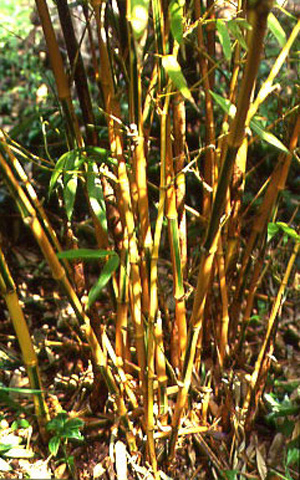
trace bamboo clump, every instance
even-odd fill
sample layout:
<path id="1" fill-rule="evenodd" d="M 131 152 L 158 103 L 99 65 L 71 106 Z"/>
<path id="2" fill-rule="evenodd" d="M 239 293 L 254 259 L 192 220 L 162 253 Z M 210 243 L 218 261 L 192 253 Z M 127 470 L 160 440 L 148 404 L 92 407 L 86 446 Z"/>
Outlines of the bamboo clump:
<path id="1" fill-rule="evenodd" d="M 300 27 L 298 20 L 272 66 L 266 79 L 260 84 L 260 73 L 269 16 L 273 3 L 269 0 L 238 1 L 236 19 L 248 27 L 240 30 L 243 40 L 234 39 L 224 100 L 236 108 L 221 114 L 215 102 L 222 61 L 217 47 L 218 13 L 215 2 L 195 0 L 192 7 L 183 1 L 133 0 L 110 2 L 93 0 L 81 6 L 85 33 L 78 39 L 70 1 L 57 0 L 56 5 L 68 57 L 65 61 L 61 54 L 53 20 L 46 0 L 36 0 L 56 86 L 68 154 L 75 153 L 80 160 L 79 167 L 67 163 L 58 171 L 55 161 L 47 166 L 59 179 L 71 178 L 83 188 L 86 213 L 91 217 L 97 250 L 105 250 L 104 263 L 113 254 L 119 257 L 119 267 L 109 274 L 108 288 L 114 320 L 114 339 L 101 322 L 101 299 L 90 308 L 85 299 L 89 283 L 82 258 L 78 260 L 81 270 L 81 287 L 68 258 L 58 259 L 64 248 L 23 168 L 20 153 L 14 141 L 3 131 L 0 137 L 0 168 L 5 182 L 25 224 L 29 227 L 52 273 L 76 314 L 77 322 L 72 328 L 77 341 L 89 349 L 93 364 L 95 384 L 100 377 L 105 381 L 112 401 L 116 425 L 122 425 L 131 455 L 137 453 L 145 443 L 146 457 L 155 479 L 176 460 L 176 449 L 184 436 L 191 435 L 203 446 L 217 471 L 222 465 L 200 434 L 217 428 L 229 430 L 228 423 L 235 424 L 231 413 L 220 413 L 231 399 L 222 382 L 236 366 L 236 357 L 245 347 L 250 320 L 262 279 L 268 267 L 266 237 L 268 223 L 276 218 L 276 209 L 286 182 L 299 137 L 299 104 L 295 108 L 289 141 L 283 143 L 266 185 L 257 194 L 264 197 L 253 216 L 246 243 L 242 239 L 247 211 L 243 204 L 251 147 L 249 132 L 255 125 L 261 107 L 275 91 L 274 83 L 293 49 Z M 280 306 L 300 247 L 296 242 L 270 313 L 266 330 L 242 406 L 241 425 L 245 431 L 251 427 L 262 393 L 260 385 L 270 368 L 269 357 Z M 0 286 L 16 330 L 32 387 L 42 391 L 33 396 L 37 414 L 43 424 L 48 417 L 46 401 L 41 386 L 34 349 L 16 297 L 16 290 L 3 255 L 0 250 Z M 66 211 L 63 221 L 72 247 L 76 251 L 76 207 L 68 213 L 64 181 L 54 190 Z M 186 61 L 191 44 L 194 49 L 195 74 L 200 79 L 189 89 L 180 66 Z M 189 117 L 201 121 L 199 149 L 190 152 L 188 142 L 189 129 L 194 128 Z M 201 212 L 189 204 L 190 177 L 198 181 Z M 203 393 L 200 415 L 193 411 L 192 398 L 198 386 Z M 87 67 L 81 49 L 88 36 L 92 67 Z M 214 415 L 210 400 L 211 391 L 218 400 L 224 395 L 219 411 Z M 190 237 L 191 226 L 197 229 L 198 250 Z M 100 112 L 105 141 L 97 133 Z M 92 182 L 97 182 L 98 197 L 90 195 Z M 18 332 L 22 323 L 25 334 Z M 208 362 L 209 370 L 201 377 Z"/>

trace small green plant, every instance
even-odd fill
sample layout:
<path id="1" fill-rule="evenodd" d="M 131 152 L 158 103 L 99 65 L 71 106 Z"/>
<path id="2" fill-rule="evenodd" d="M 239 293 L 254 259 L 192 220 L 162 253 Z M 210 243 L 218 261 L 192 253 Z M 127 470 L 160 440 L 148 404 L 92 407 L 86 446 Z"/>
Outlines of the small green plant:
<path id="1" fill-rule="evenodd" d="M 75 466 L 74 461 L 74 457 L 68 453 L 68 444 L 70 440 L 74 440 L 82 442 L 84 438 L 79 430 L 83 428 L 84 424 L 83 420 L 76 418 L 70 418 L 66 412 L 61 412 L 53 419 L 47 424 L 46 428 L 48 432 L 54 432 L 54 434 L 50 440 L 48 445 L 50 453 L 55 457 L 57 456 L 60 448 L 61 448 L 63 455 L 63 461 L 65 462 L 69 469 L 73 478 L 76 478 Z"/>
<path id="2" fill-rule="evenodd" d="M 279 387 L 284 392 L 277 392 L 269 394 L 265 394 L 264 398 L 266 400 L 269 411 L 266 417 L 267 422 L 276 428 L 277 431 L 282 433 L 286 439 L 284 458 L 285 478 L 289 480 L 293 480 L 293 473 L 299 469 L 300 461 L 300 441 L 299 430 L 295 424 L 295 416 L 298 417 L 300 412 L 299 398 L 300 388 L 299 380 L 289 382 L 275 382 L 275 386 Z"/>

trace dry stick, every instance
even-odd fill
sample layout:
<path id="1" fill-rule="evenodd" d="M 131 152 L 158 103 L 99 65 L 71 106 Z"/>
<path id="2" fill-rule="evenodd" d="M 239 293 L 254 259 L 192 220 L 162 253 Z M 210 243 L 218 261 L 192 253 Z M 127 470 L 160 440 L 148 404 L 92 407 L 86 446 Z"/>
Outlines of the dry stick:
<path id="1" fill-rule="evenodd" d="M 33 390 L 37 390 L 33 394 L 34 407 L 42 437 L 46 439 L 45 425 L 49 419 L 49 415 L 44 393 L 42 389 L 42 385 L 39 371 L 38 360 L 35 352 L 26 321 L 18 297 L 15 284 L 12 278 L 0 245 L 0 290 L 6 303 L 21 350 L 23 359 L 29 379 L 30 386 Z"/>
<path id="2" fill-rule="evenodd" d="M 257 393 L 259 386 L 261 377 L 265 374 L 263 367 L 264 361 L 267 355 L 272 333 L 274 329 L 278 312 L 282 304 L 284 293 L 295 261 L 299 250 L 300 242 L 296 241 L 292 254 L 290 258 L 275 301 L 272 308 L 268 322 L 267 331 L 256 362 L 253 374 L 252 374 L 247 394 L 243 406 L 241 414 L 247 428 L 252 419 L 252 414 L 251 409 L 253 400 L 255 396 L 255 399 L 254 411 L 255 410 L 259 400 Z"/>
<path id="3" fill-rule="evenodd" d="M 110 369 L 106 364 L 106 357 L 90 324 L 90 319 L 84 312 L 83 307 L 67 277 L 64 269 L 60 263 L 36 215 L 35 211 L 21 186 L 19 185 L 1 153 L 0 154 L 0 166 L 2 170 L 7 184 L 17 204 L 23 218 L 25 224 L 29 226 L 51 270 L 53 278 L 59 283 L 65 292 L 76 315 L 79 324 L 84 332 L 89 343 L 95 364 L 103 376 L 107 384 L 110 393 L 114 395 L 119 415 L 126 431 L 126 436 L 131 452 L 136 451 L 136 446 L 131 424 L 128 418 L 126 407 L 120 391 L 114 380 Z M 77 331 L 79 329 L 77 324 Z"/>
<path id="4" fill-rule="evenodd" d="M 223 153 L 224 157 L 208 228 L 201 256 L 199 272 L 188 337 L 188 343 L 183 372 L 183 380 L 178 396 L 172 422 L 172 433 L 170 441 L 170 448 L 169 461 L 173 460 L 180 421 L 185 406 L 190 385 L 199 333 L 203 330 L 203 316 L 208 287 L 212 269 L 214 257 L 218 244 L 221 228 L 221 220 L 224 210 L 226 195 L 228 189 L 237 152 L 244 138 L 246 119 L 250 104 L 250 97 L 257 74 L 263 47 L 263 41 L 267 23 L 267 19 L 272 3 L 267 0 L 259 0 L 249 9 L 249 19 L 252 25 L 252 30 L 250 38 L 248 60 L 242 81 L 236 114 L 228 138 L 228 144 Z"/>
<path id="5" fill-rule="evenodd" d="M 232 306 L 232 317 L 233 315 L 232 329 L 237 324 L 241 307 L 241 298 L 243 293 L 244 277 L 249 265 L 252 251 L 263 233 L 277 199 L 280 191 L 284 189 L 285 184 L 291 162 L 293 156 L 293 152 L 297 145 L 300 132 L 300 116 L 299 113 L 296 122 L 289 146 L 290 154 L 281 153 L 279 157 L 278 162 L 274 170 L 262 203 L 253 222 L 252 231 L 243 256 L 242 264 Z"/>
<path id="6" fill-rule="evenodd" d="M 130 283 L 129 287 L 130 291 L 131 310 L 135 331 L 137 354 L 140 371 L 139 373 L 145 395 L 145 372 L 146 360 L 145 355 L 144 332 L 141 298 L 142 291 L 141 286 L 141 280 L 139 268 L 139 257 L 134 218 L 132 210 L 129 179 L 127 173 L 126 162 L 123 151 L 123 147 L 122 134 L 115 118 L 120 118 L 120 107 L 115 97 L 111 67 L 108 54 L 106 41 L 104 37 L 104 14 L 105 4 L 100 4 L 97 0 L 92 3 L 95 13 L 97 24 L 98 41 L 101 61 L 100 80 L 103 93 L 107 118 L 110 146 L 112 153 L 118 161 L 118 177 L 120 193 L 120 210 L 123 216 L 123 220 L 127 229 L 130 270 Z M 146 398 L 144 394 L 144 402 Z"/>

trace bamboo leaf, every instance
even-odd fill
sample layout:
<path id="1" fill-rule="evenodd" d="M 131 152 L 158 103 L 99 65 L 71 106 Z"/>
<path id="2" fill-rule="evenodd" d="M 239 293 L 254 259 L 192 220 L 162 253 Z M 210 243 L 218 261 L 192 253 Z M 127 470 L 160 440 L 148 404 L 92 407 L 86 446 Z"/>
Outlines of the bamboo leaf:
<path id="1" fill-rule="evenodd" d="M 231 44 L 229 32 L 225 22 L 222 20 L 217 19 L 219 20 L 216 21 L 216 26 L 220 41 L 225 57 L 228 62 L 230 62 L 231 58 Z"/>
<path id="2" fill-rule="evenodd" d="M 189 89 L 185 78 L 181 70 L 181 68 L 176 58 L 172 55 L 167 55 L 162 57 L 162 63 L 163 67 L 169 76 L 172 81 L 174 85 L 179 91 L 185 99 L 189 100 L 198 111 L 198 107 L 196 105 L 191 93 Z"/>
<path id="3" fill-rule="evenodd" d="M 284 233 L 295 240 L 299 242 L 300 241 L 300 237 L 294 229 L 285 223 L 283 222 L 276 222 L 276 224 L 275 225 L 279 227 Z"/>
<path id="4" fill-rule="evenodd" d="M 180 44 L 182 43 L 183 37 L 183 18 L 184 18 L 183 14 L 184 10 L 183 10 L 185 2 L 184 0 L 172 0 L 169 7 L 170 19 L 170 25 L 172 34 L 175 40 Z"/>
<path id="5" fill-rule="evenodd" d="M 211 90 L 210 91 L 210 92 L 212 96 L 215 101 L 223 110 L 225 112 L 231 117 L 229 118 L 233 118 L 236 112 L 236 107 L 227 99 L 218 94 L 217 94 Z"/>
<path id="6" fill-rule="evenodd" d="M 64 186 L 63 194 L 66 212 L 68 220 L 70 221 L 73 213 L 73 211 L 75 200 L 77 190 L 77 186 L 78 182 L 77 176 L 72 176 L 66 183 Z"/>
<path id="7" fill-rule="evenodd" d="M 60 446 L 61 440 L 62 439 L 58 436 L 54 436 L 49 440 L 48 447 L 51 454 L 55 456 L 57 455 Z"/>
<path id="8" fill-rule="evenodd" d="M 244 37 L 243 33 L 240 28 L 240 22 L 238 22 L 234 19 L 235 20 L 229 20 L 227 23 L 229 29 L 232 34 L 238 41 L 243 49 L 247 51 L 248 49 L 248 47 Z"/>
<path id="9" fill-rule="evenodd" d="M 73 150 L 73 155 L 69 155 L 66 160 L 64 174 L 64 185 L 63 194 L 66 212 L 69 222 L 72 216 L 75 200 L 77 190 L 78 180 L 77 171 L 85 159 L 80 156 L 78 150 Z"/>
<path id="10" fill-rule="evenodd" d="M 287 466 L 292 465 L 300 465 L 300 448 L 290 448 L 288 449 L 287 458 L 287 463 L 286 461 Z"/>
<path id="11" fill-rule="evenodd" d="M 270 222 L 268 225 L 267 230 L 267 242 L 268 244 L 277 233 L 278 233 L 279 229 L 278 225 L 275 223 Z"/>
<path id="12" fill-rule="evenodd" d="M 21 446 L 19 447 L 14 447 L 4 453 L 2 453 L 3 456 L 7 458 L 33 458 L 34 456 L 34 452 L 31 450 L 23 448 Z"/>
<path id="13" fill-rule="evenodd" d="M 254 119 L 250 123 L 251 127 L 254 131 L 260 138 L 284 153 L 289 154 L 289 151 L 281 141 L 273 134 L 262 129 Z"/>
<path id="14" fill-rule="evenodd" d="M 88 260 L 96 260 L 109 256 L 118 256 L 115 252 L 107 250 L 103 250 L 83 249 L 75 249 L 57 253 L 57 257 L 60 259 L 74 260 L 77 259 Z"/>
<path id="15" fill-rule="evenodd" d="M 274 14 L 271 12 L 268 17 L 268 27 L 269 29 L 275 37 L 281 47 L 284 47 L 287 41 L 285 32 L 282 27 L 280 23 Z"/>
<path id="16" fill-rule="evenodd" d="M 136 40 L 140 40 L 144 35 L 146 31 L 148 23 L 149 0 L 131 0 L 131 23 L 134 36 Z"/>
<path id="17" fill-rule="evenodd" d="M 66 161 L 67 161 L 68 156 L 73 155 L 73 151 L 69 152 L 67 152 L 60 157 L 56 164 L 50 180 L 49 189 L 48 195 L 50 196 L 55 186 L 60 175 L 63 173 Z"/>
<path id="18" fill-rule="evenodd" d="M 118 268 L 119 262 L 119 257 L 115 254 L 111 256 L 104 266 L 97 282 L 94 284 L 89 293 L 88 296 L 87 308 L 90 308 L 98 298 L 100 294 L 102 289 L 103 289 L 110 279 L 114 271 Z"/>
<path id="19" fill-rule="evenodd" d="M 99 220 L 103 229 L 103 230 L 107 232 L 107 225 L 106 208 L 101 182 L 99 177 L 97 168 L 95 164 L 89 162 L 88 166 L 87 175 L 87 188 L 90 204 L 93 211 L 96 216 Z"/>

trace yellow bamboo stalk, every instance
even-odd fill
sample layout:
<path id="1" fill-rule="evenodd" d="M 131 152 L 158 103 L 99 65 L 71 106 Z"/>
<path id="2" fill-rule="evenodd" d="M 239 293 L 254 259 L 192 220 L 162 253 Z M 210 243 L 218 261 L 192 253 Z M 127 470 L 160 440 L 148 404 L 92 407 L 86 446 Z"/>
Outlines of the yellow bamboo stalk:
<path id="1" fill-rule="evenodd" d="M 3 147 L 11 163 L 18 175 L 20 179 L 24 184 L 28 194 L 36 210 L 39 214 L 43 222 L 43 224 L 51 239 L 58 252 L 62 251 L 62 249 L 58 239 L 55 231 L 50 223 L 48 219 L 45 211 L 37 196 L 35 191 L 32 185 L 29 180 L 27 175 L 21 164 L 15 156 L 11 150 L 9 145 L 7 141 L 7 137 L 1 129 L 0 134 L 0 143 Z M 64 260 L 64 265 L 70 278 L 72 278 L 72 272 L 68 261 Z"/>
<path id="2" fill-rule="evenodd" d="M 179 233 L 178 224 L 178 217 L 176 201 L 176 196 L 174 172 L 172 151 L 170 125 L 170 120 L 167 121 L 167 135 L 166 140 L 167 144 L 166 149 L 166 186 L 167 190 L 166 199 L 166 215 L 168 222 L 168 228 L 173 275 L 173 289 L 175 301 L 175 319 L 178 329 L 178 335 L 179 343 L 178 348 L 179 362 L 182 368 L 186 347 L 187 331 L 186 312 L 184 294 L 183 275 L 183 271 L 180 253 Z"/>
<path id="3" fill-rule="evenodd" d="M 73 149 L 75 140 L 78 147 L 82 147 L 83 142 L 81 136 L 77 118 L 74 111 L 68 79 L 67 75 L 66 75 L 61 55 L 56 37 L 47 5 L 46 0 L 36 0 L 36 5 L 41 22 L 47 46 L 51 67 L 54 74 L 59 99 L 61 103 L 66 119 L 67 127 L 69 131 L 69 137 L 70 145 Z"/>
<path id="4" fill-rule="evenodd" d="M 149 313 L 149 304 L 150 300 L 149 293 L 149 267 L 152 244 L 152 235 L 150 225 L 148 199 L 147 176 L 146 167 L 145 144 L 142 109 L 142 67 L 140 50 L 143 48 L 143 41 L 144 35 L 140 40 L 135 39 L 132 33 L 131 16 L 131 1 L 127 0 L 128 39 L 130 63 L 130 84 L 129 88 L 130 96 L 130 117 L 131 125 L 134 125 L 136 129 L 136 134 L 133 138 L 133 173 L 137 194 L 138 223 L 141 241 L 141 269 L 142 291 L 142 301 L 143 313 L 147 317 Z"/>
<path id="5" fill-rule="evenodd" d="M 203 329 L 203 317 L 206 298 L 210 281 L 214 258 L 218 245 L 221 228 L 221 217 L 224 211 L 226 196 L 230 182 L 236 155 L 245 135 L 245 125 L 250 103 L 251 94 L 258 70 L 263 44 L 263 40 L 267 25 L 267 19 L 272 3 L 268 0 L 257 0 L 254 4 L 250 4 L 249 19 L 252 25 L 252 29 L 249 41 L 249 49 L 248 60 L 242 80 L 237 109 L 228 138 L 228 143 L 223 155 L 222 169 L 220 175 L 207 231 L 201 255 L 198 278 L 188 336 L 187 351 L 184 364 L 182 385 L 179 391 L 172 421 L 172 432 L 170 442 L 169 462 L 173 459 L 181 417 L 185 406 L 190 385 L 199 334 Z"/>
<path id="6" fill-rule="evenodd" d="M 158 385 L 159 405 L 159 417 L 162 425 L 167 425 L 168 409 L 167 389 L 168 377 L 166 371 L 166 366 L 164 346 L 163 340 L 162 321 L 161 315 L 159 311 L 158 312 L 156 322 L 154 329 L 155 342 L 155 346 L 156 368 Z"/>
<path id="7" fill-rule="evenodd" d="M 203 27 L 199 21 L 197 28 L 198 44 L 201 52 L 199 58 L 203 82 L 205 97 L 205 107 L 206 111 L 205 120 L 206 125 L 205 138 L 206 146 L 215 145 L 215 130 L 214 125 L 213 104 L 210 92 L 211 87 L 209 77 L 207 61 L 202 53 L 205 49 L 203 35 Z M 215 162 L 215 150 L 212 148 L 208 148 L 205 153 L 204 178 L 206 183 L 213 188 L 215 182 L 214 178 Z M 208 217 L 211 207 L 211 197 L 205 189 L 203 189 L 204 198 L 203 201 L 203 212 L 204 216 Z M 200 0 L 195 0 L 194 5 L 196 19 L 200 19 L 201 13 L 201 9 Z"/>
<path id="8" fill-rule="evenodd" d="M 104 29 L 104 24 L 105 2 L 95 0 L 91 2 L 95 13 L 97 25 L 98 42 L 101 60 L 100 79 L 104 99 L 110 146 L 113 155 L 118 161 L 118 176 L 120 196 L 120 205 L 121 215 L 127 229 L 130 267 L 130 290 L 131 310 L 135 331 L 136 344 L 138 361 L 140 369 L 140 378 L 143 385 L 145 385 L 144 377 L 146 364 L 144 338 L 144 330 L 142 314 L 142 304 L 141 299 L 142 293 L 141 280 L 139 268 L 139 255 L 137 243 L 135 223 L 132 209 L 130 189 L 130 185 L 127 173 L 126 162 L 123 152 L 123 147 L 122 134 L 118 122 L 115 120 L 120 118 L 120 107 L 115 96 L 113 80 L 105 36 Z"/>
<path id="9" fill-rule="evenodd" d="M 256 97 L 249 110 L 247 121 L 247 124 L 249 124 L 251 120 L 258 110 L 260 106 L 271 92 L 273 91 L 273 83 L 275 79 L 283 65 L 288 55 L 293 44 L 297 38 L 299 34 L 300 30 L 300 20 L 298 20 L 291 33 L 286 43 L 282 49 L 273 66 L 267 78 L 263 83 Z"/>
<path id="10" fill-rule="evenodd" d="M 38 361 L 33 345 L 27 324 L 18 297 L 15 284 L 12 278 L 2 250 L 0 245 L 0 290 L 5 300 L 21 350 L 23 360 L 25 365 L 29 380 L 30 386 L 33 390 L 39 390 L 39 392 L 34 392 L 33 395 L 34 406 L 41 434 L 45 440 L 46 437 L 45 426 L 50 419 L 44 393 L 42 388 L 42 384 L 40 375 Z"/>
<path id="11" fill-rule="evenodd" d="M 224 364 L 225 354 L 227 353 L 228 345 L 229 316 L 228 307 L 229 304 L 228 299 L 228 294 L 226 277 L 225 268 L 225 264 L 221 236 L 218 242 L 217 261 L 221 299 L 221 319 L 219 331 L 219 339 L 218 337 L 219 345 L 219 359 L 220 367 L 223 368 Z"/>
<path id="12" fill-rule="evenodd" d="M 129 347 L 128 324 L 128 252 L 128 242 L 126 236 L 125 236 L 123 244 L 123 249 L 121 253 L 120 265 L 119 282 L 119 294 L 117 306 L 116 333 L 115 339 L 116 345 L 116 354 L 118 358 L 122 361 L 125 366 L 126 360 L 130 361 Z"/>
<path id="13" fill-rule="evenodd" d="M 240 218 L 240 214 L 242 198 L 242 194 L 244 189 L 247 151 L 248 145 L 248 138 L 246 137 L 238 153 L 236 164 L 234 168 L 231 203 L 233 203 L 233 209 L 231 217 L 229 221 L 228 230 L 228 246 L 226 258 L 226 263 L 227 267 L 235 263 L 236 256 L 237 256 L 240 234 L 241 225 Z M 300 29 L 300 21 L 298 21 L 293 30 L 286 44 L 282 49 L 273 66 L 267 78 L 261 87 L 254 101 L 251 105 L 247 117 L 246 126 L 249 126 L 252 119 L 265 99 L 273 90 L 273 83 L 285 61 L 293 44 L 299 33 Z"/>
<path id="14" fill-rule="evenodd" d="M 154 323 L 156 318 L 158 307 L 158 265 L 159 249 L 163 222 L 166 197 L 166 167 L 167 145 L 167 128 L 168 120 L 169 96 L 167 95 L 165 101 L 163 110 L 161 113 L 160 123 L 161 127 L 161 138 L 160 147 L 161 157 L 160 180 L 160 192 L 157 218 L 155 227 L 154 240 L 151 259 L 150 276 L 150 310 L 148 324 L 147 353 L 147 437 L 149 454 L 154 472 L 157 474 L 157 461 L 154 440 L 154 417 L 153 413 L 154 401 L 154 393 L 153 384 L 155 376 L 154 367 L 154 355 L 155 351 L 154 332 Z"/>
<path id="15" fill-rule="evenodd" d="M 186 141 L 185 134 L 186 129 L 185 108 L 185 104 L 184 100 L 180 94 L 177 94 L 173 102 L 173 124 L 174 144 L 175 162 L 174 166 L 175 174 L 176 204 L 178 214 L 179 234 L 181 258 L 183 276 L 186 276 L 187 270 L 187 229 L 186 220 L 185 199 L 186 184 L 185 177 L 183 170 L 185 163 L 185 145 Z"/>
<path id="16" fill-rule="evenodd" d="M 8 185 L 20 209 L 24 221 L 30 228 L 51 270 L 53 278 L 61 285 L 69 300 L 75 313 L 82 331 L 84 332 L 91 349 L 95 364 L 102 374 L 108 386 L 110 392 L 114 394 L 119 414 L 125 426 L 127 439 L 131 451 L 136 451 L 136 447 L 131 424 L 128 418 L 125 404 L 120 391 L 114 380 L 111 372 L 109 368 L 106 364 L 106 357 L 91 326 L 90 320 L 84 311 L 83 307 L 67 277 L 66 272 L 60 263 L 36 215 L 35 211 L 22 188 L 16 180 L 11 170 L 0 152 L 0 166 L 5 176 Z"/>

